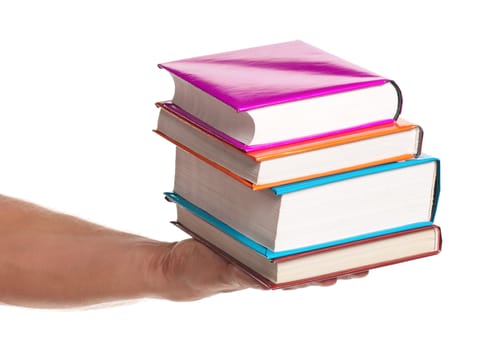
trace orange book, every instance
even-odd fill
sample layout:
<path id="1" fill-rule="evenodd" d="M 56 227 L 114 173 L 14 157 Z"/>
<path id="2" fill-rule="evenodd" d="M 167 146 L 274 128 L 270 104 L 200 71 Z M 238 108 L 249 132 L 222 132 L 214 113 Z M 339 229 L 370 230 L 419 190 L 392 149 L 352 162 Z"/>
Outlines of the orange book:
<path id="1" fill-rule="evenodd" d="M 420 154 L 423 135 L 422 127 L 401 119 L 384 125 L 366 128 L 262 150 L 246 152 L 236 148 L 196 125 L 158 104 L 160 111 L 157 127 L 154 131 L 172 143 L 229 175 L 255 191 L 280 185 L 343 172 L 413 158 Z"/>

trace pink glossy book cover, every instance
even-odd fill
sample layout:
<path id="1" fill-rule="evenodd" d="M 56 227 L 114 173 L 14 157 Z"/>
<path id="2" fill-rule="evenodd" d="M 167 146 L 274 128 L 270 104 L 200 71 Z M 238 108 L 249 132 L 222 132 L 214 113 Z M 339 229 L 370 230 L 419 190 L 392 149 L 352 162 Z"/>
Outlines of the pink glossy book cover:
<path id="1" fill-rule="evenodd" d="M 298 40 L 293 41 L 179 60 L 158 65 L 211 95 L 240 112 L 281 103 L 289 102 L 367 87 L 385 84 L 390 80 L 304 42 Z"/>
<path id="2" fill-rule="evenodd" d="M 170 101 L 161 102 L 161 107 L 190 121 L 239 149 L 247 152 L 275 147 L 321 137 L 325 137 L 366 127 L 388 124 L 397 119 L 401 112 L 402 98 L 399 87 L 391 80 L 356 65 L 304 42 L 299 40 L 185 59 L 159 64 L 159 67 L 164 69 L 229 106 L 238 113 L 247 112 L 264 107 L 383 85 L 390 83 L 395 88 L 397 95 L 397 105 L 394 115 L 385 116 L 362 123 L 332 130 L 317 130 L 309 135 L 294 136 L 288 139 L 279 139 L 273 142 L 245 144 L 209 124 Z"/>

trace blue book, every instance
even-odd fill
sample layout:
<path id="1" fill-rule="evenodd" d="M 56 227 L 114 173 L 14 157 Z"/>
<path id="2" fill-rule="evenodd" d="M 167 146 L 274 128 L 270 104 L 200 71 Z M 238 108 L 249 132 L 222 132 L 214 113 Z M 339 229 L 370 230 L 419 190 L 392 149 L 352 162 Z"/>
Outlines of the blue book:
<path id="1" fill-rule="evenodd" d="M 167 193 L 167 199 L 177 202 L 178 216 L 175 225 L 187 233 L 242 269 L 266 287 L 273 289 L 283 288 L 316 281 L 326 280 L 344 275 L 361 273 L 376 268 L 438 254 L 441 249 L 441 232 L 440 227 L 436 225 L 420 226 L 415 228 L 401 229 L 383 235 L 327 247 L 283 255 L 270 251 L 191 204 L 175 194 Z"/>
<path id="2" fill-rule="evenodd" d="M 275 258 L 338 245 L 406 230 L 428 226 L 433 223 L 439 196 L 440 169 L 438 159 L 425 155 L 415 159 L 392 163 L 275 187 L 269 190 L 253 191 L 213 167 L 184 151 L 177 148 L 175 184 L 174 191 L 166 194 L 168 198 L 267 258 Z"/>

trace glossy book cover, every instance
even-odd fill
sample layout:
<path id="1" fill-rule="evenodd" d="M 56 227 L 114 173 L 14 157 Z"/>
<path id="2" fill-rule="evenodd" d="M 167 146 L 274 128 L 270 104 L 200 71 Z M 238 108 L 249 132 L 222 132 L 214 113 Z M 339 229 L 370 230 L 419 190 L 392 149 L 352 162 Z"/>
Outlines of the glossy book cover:
<path id="1" fill-rule="evenodd" d="M 298 40 L 287 42 L 220 53 L 159 64 L 157 65 L 211 95 L 239 112 L 243 112 L 262 107 L 332 94 L 386 84 L 390 80 L 338 57 L 304 42 Z M 401 100 L 400 90 L 395 85 L 399 99 Z M 401 101 L 400 101 L 396 117 L 400 114 Z"/>

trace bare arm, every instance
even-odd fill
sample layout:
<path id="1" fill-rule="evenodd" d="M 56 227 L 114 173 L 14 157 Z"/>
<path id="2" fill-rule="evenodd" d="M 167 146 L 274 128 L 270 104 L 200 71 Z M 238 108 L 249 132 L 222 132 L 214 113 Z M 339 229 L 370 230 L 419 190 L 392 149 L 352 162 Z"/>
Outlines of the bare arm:
<path id="1" fill-rule="evenodd" d="M 110 229 L 67 215 L 50 211 L 35 205 L 0 195 L 0 303 L 37 307 L 70 307 L 148 297 L 176 300 L 194 300 L 218 293 L 256 286 L 255 282 L 235 267 L 196 241 L 189 240 L 173 243 L 160 242 L 143 237 Z"/>
<path id="2" fill-rule="evenodd" d="M 196 300 L 216 294 L 253 287 L 260 288 L 259 284 L 239 269 L 197 241 L 190 239 L 172 243 L 162 242 L 100 226 L 72 216 L 54 212 L 30 203 L 0 195 L 0 303 L 33 307 L 45 307 L 49 308 L 86 306 L 101 303 L 144 298 L 161 298 L 180 301 Z M 335 279 L 310 284 L 325 286 L 334 285 Z M 364 277 L 366 272 L 347 277 Z"/>

